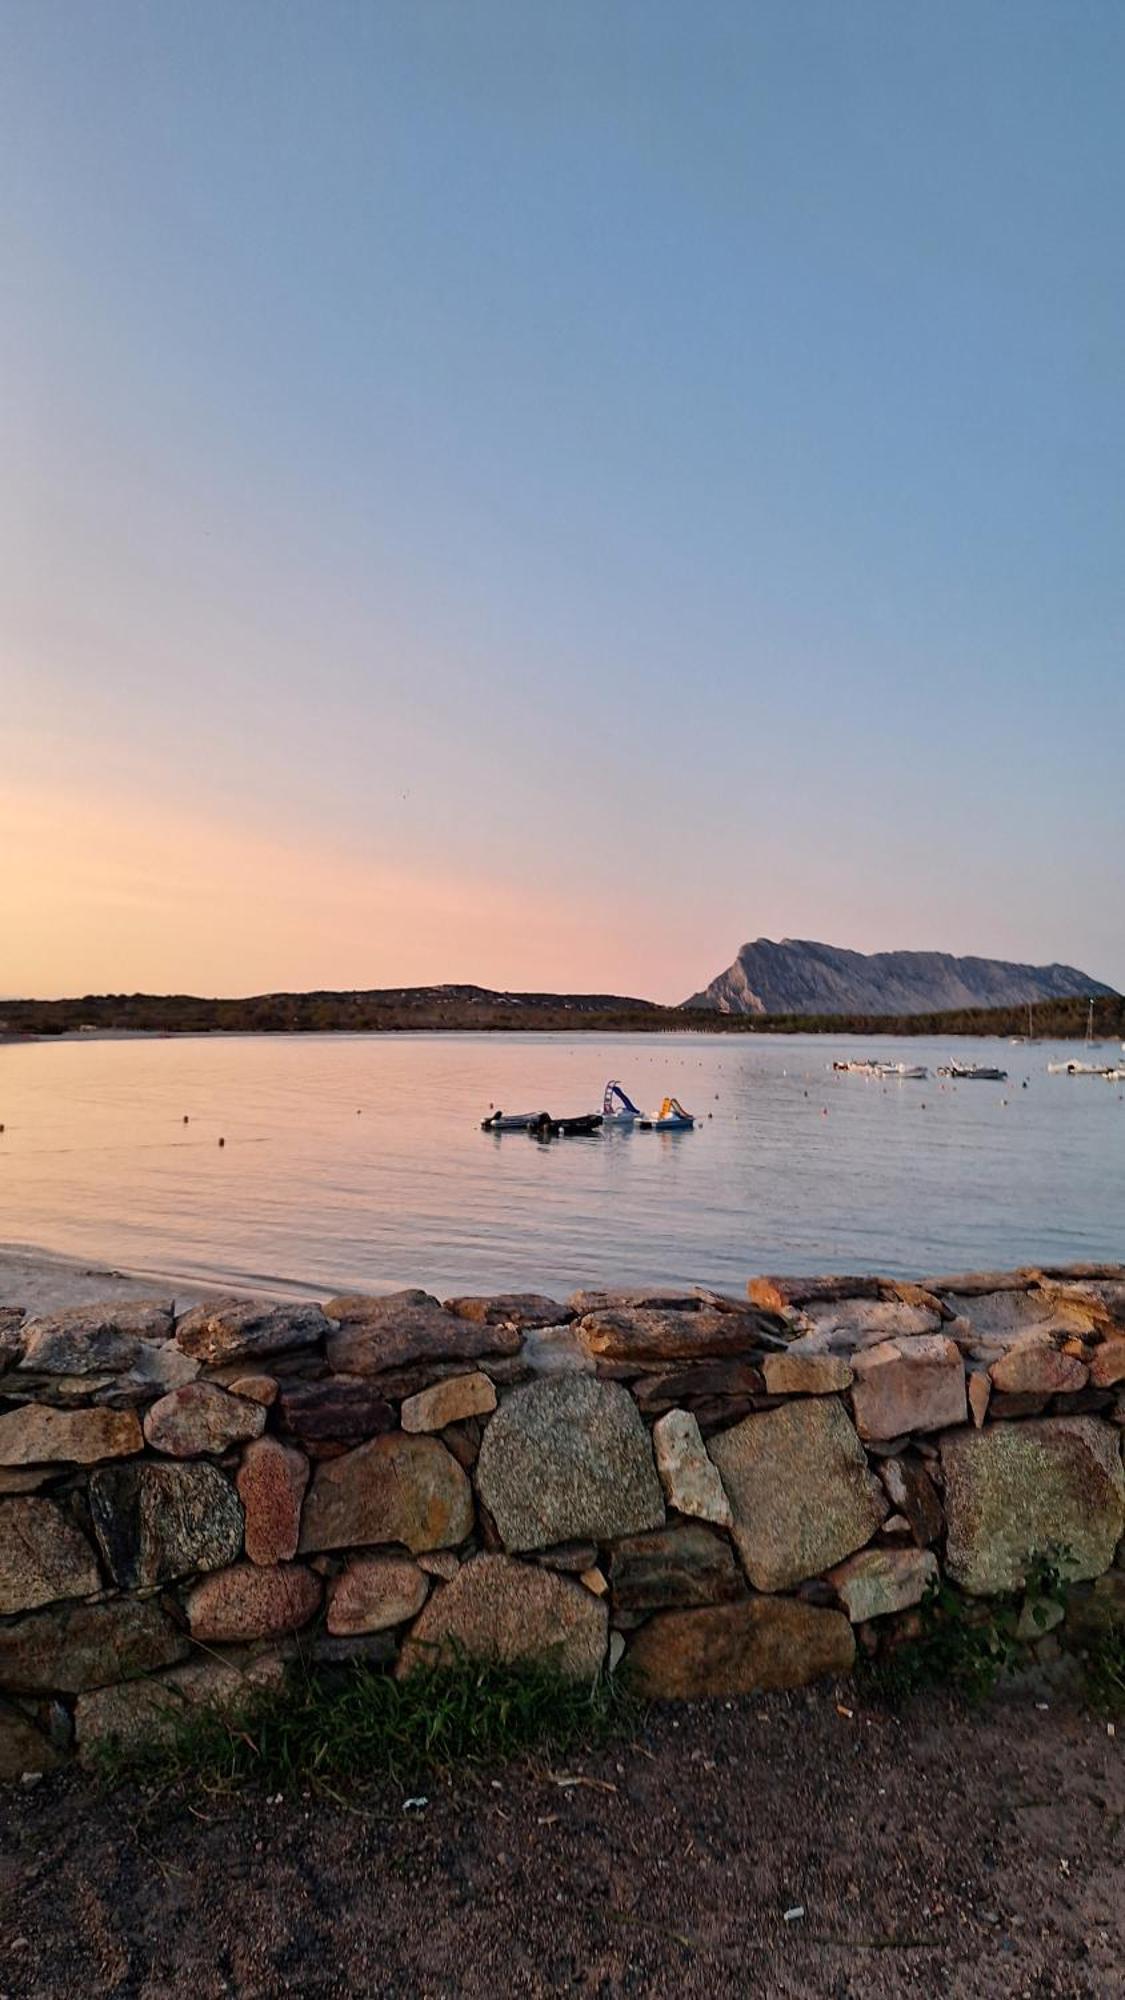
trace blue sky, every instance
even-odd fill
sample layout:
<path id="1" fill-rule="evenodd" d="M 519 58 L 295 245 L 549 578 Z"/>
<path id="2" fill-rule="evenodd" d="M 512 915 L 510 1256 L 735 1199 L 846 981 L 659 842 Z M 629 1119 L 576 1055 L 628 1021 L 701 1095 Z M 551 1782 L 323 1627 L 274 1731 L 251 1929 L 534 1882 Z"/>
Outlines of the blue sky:
<path id="1" fill-rule="evenodd" d="M 1125 533 L 1125 13 L 1117 4 L 566 4 L 452 0 L 164 5 L 0 5 L 0 164 L 5 184 L 0 605 L 8 805 L 0 813 L 0 991 L 354 985 L 448 978 L 684 996 L 758 933 L 1068 961 L 1125 986 Z"/>

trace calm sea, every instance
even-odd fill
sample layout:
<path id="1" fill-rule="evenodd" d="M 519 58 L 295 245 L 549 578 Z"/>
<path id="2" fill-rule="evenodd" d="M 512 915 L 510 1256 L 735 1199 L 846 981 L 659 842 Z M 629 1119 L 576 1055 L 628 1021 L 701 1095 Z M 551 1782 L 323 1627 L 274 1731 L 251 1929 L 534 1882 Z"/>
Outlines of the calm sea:
<path id="1" fill-rule="evenodd" d="M 0 1046 L 0 1238 L 190 1281 L 317 1290 L 421 1285 L 439 1292 L 533 1288 L 561 1294 L 579 1284 L 690 1281 L 737 1290 L 752 1271 L 878 1270 L 893 1273 L 1125 1255 L 1125 1092 L 1103 1080 L 1047 1076 L 1046 1061 L 1075 1048 L 958 1043 L 957 1056 L 1007 1065 L 1009 1083 L 874 1082 L 831 1074 L 834 1056 L 877 1053 L 935 1066 L 951 1053 L 945 1044 L 818 1037 L 331 1036 L 64 1042 Z M 617 1132 L 541 1145 L 522 1134 L 484 1135 L 478 1123 L 491 1107 L 567 1114 L 597 1108 L 610 1075 L 648 1109 L 673 1092 L 703 1121 L 689 1134 Z"/>

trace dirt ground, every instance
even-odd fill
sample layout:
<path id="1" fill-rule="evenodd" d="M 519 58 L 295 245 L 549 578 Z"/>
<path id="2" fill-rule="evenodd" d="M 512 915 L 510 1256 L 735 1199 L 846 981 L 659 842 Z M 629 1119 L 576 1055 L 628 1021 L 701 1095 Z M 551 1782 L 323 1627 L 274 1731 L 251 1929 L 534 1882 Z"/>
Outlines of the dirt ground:
<path id="1" fill-rule="evenodd" d="M 896 1715 L 825 1690 L 655 1711 L 639 1738 L 558 1767 L 505 1767 L 430 1784 L 425 1804 L 384 1782 L 342 1799 L 100 1793 L 85 1779 L 65 1774 L 0 1798 L 0 1997 L 86 1996 L 322 1996 L 693 1995 L 876 1996 L 1095 1996 L 1125 1994 L 1125 1729 L 1023 1693 L 970 1713 L 931 1701 Z"/>

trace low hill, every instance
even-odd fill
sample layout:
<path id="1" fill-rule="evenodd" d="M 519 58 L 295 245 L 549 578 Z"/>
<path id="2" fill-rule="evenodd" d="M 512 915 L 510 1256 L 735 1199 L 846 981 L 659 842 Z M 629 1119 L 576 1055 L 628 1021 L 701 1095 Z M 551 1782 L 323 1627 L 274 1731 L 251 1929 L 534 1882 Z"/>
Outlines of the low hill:
<path id="1" fill-rule="evenodd" d="M 743 946 L 731 966 L 685 1003 L 688 1008 L 712 1010 L 729 1015 L 912 1015 L 982 1008 L 1012 1007 L 1072 997 L 1114 997 L 1114 989 L 1075 968 L 1059 964 L 1038 967 L 1004 961 L 934 952 L 900 951 L 866 954 L 805 940 L 761 938 Z"/>

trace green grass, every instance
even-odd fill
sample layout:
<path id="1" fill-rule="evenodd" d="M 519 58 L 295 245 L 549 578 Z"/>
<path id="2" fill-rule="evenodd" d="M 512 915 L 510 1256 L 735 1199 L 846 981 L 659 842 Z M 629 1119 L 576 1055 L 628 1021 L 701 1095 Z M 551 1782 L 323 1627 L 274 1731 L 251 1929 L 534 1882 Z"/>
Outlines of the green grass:
<path id="1" fill-rule="evenodd" d="M 1050 1607 L 1066 1605 L 1065 1575 L 1073 1560 L 1068 1549 L 1053 1548 L 1030 1558 L 1025 1591 L 984 1600 L 969 1598 L 943 1577 L 934 1581 L 920 1605 L 921 1634 L 863 1663 L 859 1672 L 865 1686 L 895 1706 L 917 1694 L 946 1690 L 972 1703 L 984 1700 L 1003 1678 L 1031 1662 L 1034 1641 L 1048 1628 Z"/>
<path id="2" fill-rule="evenodd" d="M 255 1783 L 282 1793 L 317 1785 L 336 1788 L 383 1777 L 408 1784 L 453 1766 L 494 1764 L 535 1752 L 550 1756 L 577 1749 L 590 1750 L 635 1725 L 641 1706 L 619 1680 L 602 1677 L 592 1684 L 572 1682 L 545 1668 L 502 1666 L 467 1661 L 413 1674 L 399 1682 L 363 1662 L 326 1674 L 298 1667 L 281 1688 L 256 1693 L 237 1714 L 198 1709 L 140 1750 L 107 1746 L 99 1758 L 101 1777 L 111 1784 L 131 1776 L 166 1785 L 186 1780 L 207 1786 Z"/>

